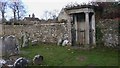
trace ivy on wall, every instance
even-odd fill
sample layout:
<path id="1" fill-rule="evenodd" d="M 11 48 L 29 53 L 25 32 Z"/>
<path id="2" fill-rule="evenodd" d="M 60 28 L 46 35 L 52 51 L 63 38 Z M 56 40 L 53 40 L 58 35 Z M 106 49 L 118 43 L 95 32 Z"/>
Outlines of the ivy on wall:
<path id="1" fill-rule="evenodd" d="M 96 35 L 95 33 L 96 37 L 96 44 L 103 44 L 102 37 L 103 39 L 103 33 L 101 32 L 101 28 L 98 26 L 96 26 Z"/>

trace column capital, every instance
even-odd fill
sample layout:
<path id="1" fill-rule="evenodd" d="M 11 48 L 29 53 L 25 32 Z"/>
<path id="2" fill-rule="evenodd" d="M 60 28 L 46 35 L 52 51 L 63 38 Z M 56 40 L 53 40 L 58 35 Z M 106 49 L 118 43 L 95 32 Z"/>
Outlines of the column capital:
<path id="1" fill-rule="evenodd" d="M 87 13 L 91 13 L 89 12 L 83 12 L 86 14 Z"/>

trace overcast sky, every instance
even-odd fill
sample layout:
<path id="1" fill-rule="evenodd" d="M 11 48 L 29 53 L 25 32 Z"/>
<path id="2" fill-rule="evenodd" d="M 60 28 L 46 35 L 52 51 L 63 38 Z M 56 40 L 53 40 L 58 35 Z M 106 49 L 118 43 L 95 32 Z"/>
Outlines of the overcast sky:
<path id="1" fill-rule="evenodd" d="M 44 11 L 48 10 L 49 11 L 58 10 L 59 13 L 61 9 L 66 5 L 72 2 L 75 3 L 75 2 L 79 3 L 83 3 L 84 2 L 86 3 L 93 0 L 22 0 L 26 7 L 28 12 L 26 16 L 28 16 L 30 14 L 34 13 L 36 17 L 41 18 L 45 17 L 44 16 Z"/>
<path id="2" fill-rule="evenodd" d="M 68 4 L 71 3 L 76 3 L 80 4 L 83 3 L 87 3 L 91 1 L 96 1 L 94 0 L 22 0 L 22 1 L 24 4 L 27 10 L 27 12 L 26 16 L 29 16 L 29 13 L 31 16 L 33 12 L 34 13 L 36 17 L 41 18 L 39 19 L 44 18 L 44 13 L 45 11 L 49 11 L 58 10 L 58 14 L 60 11 L 60 10 Z M 7 11 L 6 17 L 8 18 L 6 19 L 11 18 L 13 17 L 13 13 L 10 12 L 12 11 Z M 4 1 L 6 0 L 1 0 Z"/>

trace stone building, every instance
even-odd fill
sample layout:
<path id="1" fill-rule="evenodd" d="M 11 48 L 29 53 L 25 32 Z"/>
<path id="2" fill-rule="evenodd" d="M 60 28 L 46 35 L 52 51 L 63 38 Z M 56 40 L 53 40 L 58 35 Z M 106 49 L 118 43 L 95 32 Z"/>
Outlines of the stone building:
<path id="1" fill-rule="evenodd" d="M 34 24 L 38 24 L 40 22 L 39 18 L 36 18 L 33 12 L 32 17 L 29 15 L 29 17 L 25 17 L 24 20 L 23 18 L 24 24 L 29 24 L 33 25 Z"/>
<path id="2" fill-rule="evenodd" d="M 71 43 L 73 45 L 77 43 L 77 44 L 81 45 L 85 44 L 86 45 L 90 44 L 94 44 L 96 43 L 95 38 L 95 13 L 93 9 L 85 7 L 86 8 L 82 8 L 78 7 L 80 8 L 66 8 L 62 9 L 58 17 L 58 21 L 63 21 L 63 20 L 67 22 L 67 24 L 69 31 L 68 29 L 69 33 L 69 40 Z"/>

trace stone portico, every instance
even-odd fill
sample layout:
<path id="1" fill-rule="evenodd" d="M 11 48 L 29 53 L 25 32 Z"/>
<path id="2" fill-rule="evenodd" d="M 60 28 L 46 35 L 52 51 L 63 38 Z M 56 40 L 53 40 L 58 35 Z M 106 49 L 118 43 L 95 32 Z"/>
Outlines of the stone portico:
<path id="1" fill-rule="evenodd" d="M 95 11 L 94 13 L 93 9 L 89 8 L 78 8 L 80 9 L 76 8 L 78 9 L 69 9 L 65 10 L 67 9 L 62 9 L 58 17 L 58 19 L 59 21 L 64 20 L 66 20 L 69 28 L 68 28 L 70 32 L 69 37 L 70 37 L 69 40 L 73 46 L 74 45 L 76 44 L 76 43 L 80 45 L 82 45 L 86 44 L 84 45 L 93 44 L 97 43 L 95 41 Z"/>

